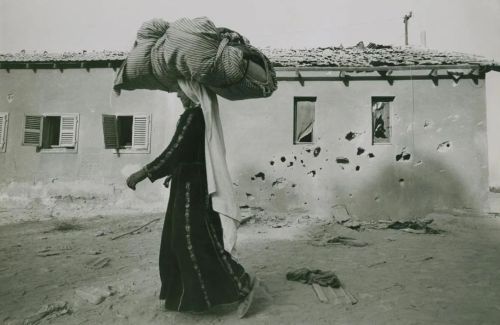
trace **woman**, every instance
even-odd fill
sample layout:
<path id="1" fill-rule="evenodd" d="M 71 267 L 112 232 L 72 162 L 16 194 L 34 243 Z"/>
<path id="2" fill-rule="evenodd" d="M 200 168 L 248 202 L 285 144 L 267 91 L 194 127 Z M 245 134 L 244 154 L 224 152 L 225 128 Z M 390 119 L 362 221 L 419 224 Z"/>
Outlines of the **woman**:
<path id="1" fill-rule="evenodd" d="M 205 128 L 204 117 L 201 107 L 193 103 L 183 92 L 179 90 L 178 95 L 185 109 L 178 122 L 175 134 L 167 148 L 153 161 L 127 179 L 127 185 L 134 190 L 137 183 L 147 178 L 152 182 L 167 176 L 165 186 L 171 179 L 171 190 L 162 233 L 159 262 L 161 283 L 160 299 L 164 299 L 166 308 L 170 310 L 193 312 L 201 312 L 217 305 L 239 302 L 238 315 L 243 318 L 250 306 L 256 281 L 249 276 L 224 248 L 222 229 L 219 216 L 213 209 L 207 189 L 207 183 L 205 159 Z"/>

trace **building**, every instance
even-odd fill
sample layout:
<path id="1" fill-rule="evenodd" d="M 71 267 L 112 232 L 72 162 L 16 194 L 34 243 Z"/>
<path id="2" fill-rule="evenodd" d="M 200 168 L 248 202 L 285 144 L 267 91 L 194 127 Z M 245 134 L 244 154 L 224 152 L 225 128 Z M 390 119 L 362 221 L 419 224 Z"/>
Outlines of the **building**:
<path id="1" fill-rule="evenodd" d="M 276 66 L 279 88 L 270 98 L 232 102 L 221 99 L 220 104 L 230 169 L 241 206 L 261 207 L 273 211 L 291 211 L 318 214 L 331 214 L 332 207 L 343 204 L 350 213 L 364 219 L 403 218 L 422 215 L 436 209 L 467 209 L 478 212 L 487 209 L 488 187 L 488 158 L 486 124 L 485 74 L 491 70 L 500 71 L 500 64 L 471 55 L 361 43 L 352 48 L 264 49 Z M 123 92 L 120 97 L 113 96 L 111 89 L 115 71 L 127 54 L 116 52 L 83 52 L 79 53 L 51 54 L 45 53 L 0 55 L 0 222 L 55 216 L 78 216 L 164 211 L 168 193 L 160 183 L 140 184 L 136 192 L 126 189 L 125 177 L 156 157 L 168 143 L 182 108 L 174 95 L 158 91 Z"/>

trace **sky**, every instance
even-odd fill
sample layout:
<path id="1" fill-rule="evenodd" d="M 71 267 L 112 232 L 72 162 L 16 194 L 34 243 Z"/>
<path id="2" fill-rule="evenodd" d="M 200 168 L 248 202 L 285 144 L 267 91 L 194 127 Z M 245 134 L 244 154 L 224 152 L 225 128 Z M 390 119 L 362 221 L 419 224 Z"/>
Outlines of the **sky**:
<path id="1" fill-rule="evenodd" d="M 500 0 L 280 0 L 254 0 L 245 2 L 237 0 L 147 0 L 137 1 L 115 0 L 0 0 L 0 52 L 16 52 L 22 49 L 55 52 L 89 50 L 128 50 L 131 46 L 137 29 L 143 21 L 155 17 L 160 17 L 171 21 L 184 16 L 191 17 L 208 16 L 218 25 L 235 29 L 245 35 L 257 46 L 286 47 L 307 47 L 337 45 L 353 45 L 360 41 L 390 44 L 404 44 L 403 16 L 411 10 L 414 14 L 410 21 L 410 43 L 419 45 L 421 31 L 426 31 L 428 48 L 459 51 L 500 58 L 500 18 Z"/>
<path id="2" fill-rule="evenodd" d="M 10 53 L 22 50 L 54 52 L 92 50 L 129 50 L 134 40 L 137 29 L 143 21 L 156 17 L 172 21 L 180 17 L 208 16 L 219 26 L 229 27 L 242 33 L 256 46 L 278 48 L 353 45 L 360 41 L 397 45 L 404 45 L 404 31 L 403 16 L 412 10 L 413 15 L 409 22 L 409 37 L 411 45 L 421 46 L 421 33 L 425 30 L 427 47 L 433 49 L 478 54 L 500 62 L 500 0 L 274 0 L 253 0 L 244 2 L 239 0 L 141 0 L 0 0 L 0 53 Z M 500 185 L 500 147 L 493 144 L 500 135 L 500 73 L 491 72 L 487 77 L 488 122 L 490 143 L 490 171 L 494 183 Z"/>

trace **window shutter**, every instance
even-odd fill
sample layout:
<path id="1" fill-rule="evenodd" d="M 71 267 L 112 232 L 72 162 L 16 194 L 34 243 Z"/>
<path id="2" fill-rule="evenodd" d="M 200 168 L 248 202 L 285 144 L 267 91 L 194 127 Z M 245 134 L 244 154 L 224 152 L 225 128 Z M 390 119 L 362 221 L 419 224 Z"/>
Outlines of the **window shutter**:
<path id="1" fill-rule="evenodd" d="M 24 126 L 23 141 L 23 145 L 30 146 L 41 146 L 42 135 L 43 125 L 43 117 L 38 115 L 25 115 Z"/>
<path id="2" fill-rule="evenodd" d="M 75 147 L 76 143 L 77 130 L 78 122 L 78 114 L 62 114 L 61 117 L 60 129 L 59 144 L 60 147 Z"/>
<path id="3" fill-rule="evenodd" d="M 105 149 L 119 149 L 119 142 L 117 126 L 117 119 L 115 115 L 109 115 L 103 114 L 102 117 L 103 129 L 104 141 Z"/>
<path id="4" fill-rule="evenodd" d="M 8 113 L 0 113 L 0 152 L 5 152 L 6 143 L 7 129 Z"/>
<path id="5" fill-rule="evenodd" d="M 150 126 L 150 115 L 142 114 L 135 114 L 133 117 L 132 143 L 132 149 L 143 150 L 149 150 Z"/>

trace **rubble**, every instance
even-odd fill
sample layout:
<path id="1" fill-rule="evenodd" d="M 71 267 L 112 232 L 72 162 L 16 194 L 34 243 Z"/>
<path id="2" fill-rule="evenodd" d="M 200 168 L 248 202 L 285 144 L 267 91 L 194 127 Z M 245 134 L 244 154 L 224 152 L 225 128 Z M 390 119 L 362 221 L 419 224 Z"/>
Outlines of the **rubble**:
<path id="1" fill-rule="evenodd" d="M 62 301 L 58 301 L 51 304 L 45 305 L 40 308 L 37 312 L 24 320 L 23 325 L 36 325 L 44 319 L 46 320 L 61 316 L 66 314 L 70 314 L 71 310 L 69 307 L 67 302 Z"/>

